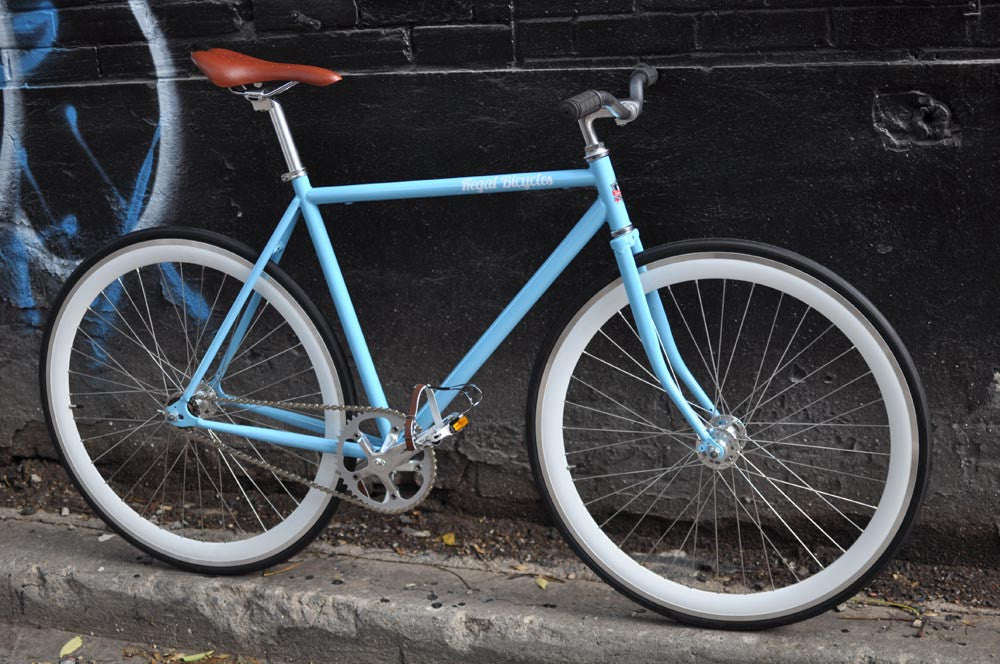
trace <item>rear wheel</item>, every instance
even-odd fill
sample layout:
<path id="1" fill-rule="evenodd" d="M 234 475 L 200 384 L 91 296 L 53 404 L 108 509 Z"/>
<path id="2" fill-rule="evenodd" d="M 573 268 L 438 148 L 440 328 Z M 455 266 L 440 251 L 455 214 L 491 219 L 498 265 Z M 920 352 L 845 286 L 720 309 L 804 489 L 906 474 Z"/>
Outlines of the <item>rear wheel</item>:
<path id="1" fill-rule="evenodd" d="M 699 241 L 659 247 L 637 255 L 646 292 L 659 292 L 682 357 L 713 401 L 720 418 L 692 403 L 705 422 L 727 432 L 727 455 L 722 463 L 695 451 L 697 436 L 674 408 L 649 367 L 636 331 L 622 282 L 613 274 L 570 312 L 542 349 L 529 398 L 530 454 L 538 486 L 569 543 L 600 576 L 637 602 L 683 621 L 711 627 L 759 629 L 813 616 L 852 595 L 886 563 L 900 544 L 918 509 L 928 472 L 926 405 L 912 362 L 895 333 L 866 298 L 831 272 L 795 254 L 765 245 L 734 241 Z"/>
<path id="2" fill-rule="evenodd" d="M 252 268 L 255 257 L 251 249 L 216 234 L 198 230 L 160 229 L 128 235 L 101 250 L 75 270 L 54 305 L 44 341 L 41 388 L 48 423 L 65 467 L 91 505 L 110 526 L 140 548 L 176 566 L 203 572 L 233 573 L 266 567 L 293 554 L 314 538 L 337 509 L 338 499 L 226 452 L 204 439 L 207 435 L 264 463 L 331 488 L 337 483 L 335 456 L 275 445 L 232 435 L 178 428 L 166 422 L 162 409 L 179 397 Z M 254 287 L 259 304 L 228 366 L 220 372 L 218 357 L 209 371 L 202 391 L 276 402 L 352 403 L 355 395 L 343 356 L 315 306 L 278 266 L 271 264 Z M 223 422 L 284 428 L 336 438 L 344 423 L 343 413 L 303 411 L 299 428 L 279 424 L 250 407 L 218 404 L 204 398 L 194 406 L 202 417 Z"/>

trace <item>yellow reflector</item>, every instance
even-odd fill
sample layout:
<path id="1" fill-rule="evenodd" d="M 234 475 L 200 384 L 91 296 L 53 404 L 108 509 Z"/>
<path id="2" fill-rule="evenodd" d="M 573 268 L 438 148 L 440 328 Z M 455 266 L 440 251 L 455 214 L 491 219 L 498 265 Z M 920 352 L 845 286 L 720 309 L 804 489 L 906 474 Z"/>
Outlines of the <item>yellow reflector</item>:
<path id="1" fill-rule="evenodd" d="M 467 417 L 463 415 L 453 422 L 451 426 L 452 426 L 453 431 L 457 432 L 460 431 L 468 425 L 469 421 Z"/>

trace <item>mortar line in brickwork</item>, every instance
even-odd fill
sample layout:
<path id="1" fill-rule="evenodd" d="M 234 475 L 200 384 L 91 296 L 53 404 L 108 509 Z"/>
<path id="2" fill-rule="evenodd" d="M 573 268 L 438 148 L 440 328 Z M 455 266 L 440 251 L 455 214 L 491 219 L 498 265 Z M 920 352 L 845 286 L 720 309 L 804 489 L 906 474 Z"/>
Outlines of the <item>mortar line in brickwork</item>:
<path id="1" fill-rule="evenodd" d="M 517 44 L 517 39 L 516 10 L 514 0 L 510 0 L 508 6 L 510 10 L 511 49 L 512 58 L 511 59 L 511 65 L 515 66 L 518 61 Z"/>
<path id="2" fill-rule="evenodd" d="M 792 61 L 761 63 L 703 64 L 655 64 L 658 70 L 695 71 L 709 71 L 719 69 L 797 68 L 808 67 L 874 67 L 901 66 L 925 68 L 947 66 L 995 66 L 1000 64 L 1000 54 L 994 58 L 980 58 L 926 61 L 906 58 L 897 60 Z M 546 72 L 577 72 L 594 65 L 583 62 L 576 66 L 526 66 L 491 68 L 446 69 L 428 68 L 377 71 L 373 70 L 340 70 L 341 75 L 354 77 L 406 76 L 457 74 L 541 73 Z M 29 86 L 0 86 L 0 90 L 7 89 L 37 90 L 42 89 L 68 89 L 101 86 L 146 85 L 160 81 L 167 82 L 208 81 L 204 77 L 153 77 L 122 79 L 98 79 L 86 81 L 34 83 Z M 630 71 L 635 67 L 634 63 L 598 65 L 600 69 Z M 536 62 L 543 63 L 550 61 L 527 59 L 526 63 Z"/>

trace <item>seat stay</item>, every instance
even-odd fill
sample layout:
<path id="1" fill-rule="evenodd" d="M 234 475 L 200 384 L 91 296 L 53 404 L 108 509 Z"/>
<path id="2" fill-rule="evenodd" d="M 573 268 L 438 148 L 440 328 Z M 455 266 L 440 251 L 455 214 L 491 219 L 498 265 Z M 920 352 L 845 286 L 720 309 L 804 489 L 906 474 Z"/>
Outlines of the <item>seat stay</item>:
<path id="1" fill-rule="evenodd" d="M 261 299 L 260 293 L 254 292 L 242 313 L 231 338 L 223 354 L 216 372 L 208 382 L 222 396 L 221 381 L 248 331 Z M 296 196 L 291 202 L 279 222 L 279 226 L 287 225 L 285 232 L 279 239 L 270 261 L 278 264 L 286 248 L 291 235 L 296 225 L 300 212 L 300 205 L 299 200 Z"/>

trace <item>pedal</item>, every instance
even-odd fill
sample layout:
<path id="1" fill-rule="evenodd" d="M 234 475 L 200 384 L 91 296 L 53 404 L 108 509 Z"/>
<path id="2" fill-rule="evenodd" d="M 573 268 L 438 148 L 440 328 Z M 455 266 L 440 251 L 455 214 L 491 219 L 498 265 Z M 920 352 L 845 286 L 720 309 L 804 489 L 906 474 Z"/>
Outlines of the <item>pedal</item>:
<path id="1" fill-rule="evenodd" d="M 457 386 L 433 386 L 419 383 L 414 389 L 404 427 L 404 434 L 407 447 L 412 450 L 438 446 L 443 440 L 460 432 L 468 426 L 470 420 L 467 414 L 482 401 L 483 393 L 476 385 L 468 384 Z M 456 391 L 466 399 L 468 406 L 463 410 L 454 412 L 442 417 L 436 395 L 436 391 Z M 417 431 L 416 418 L 425 400 L 433 422 L 430 427 L 422 431 Z"/>

